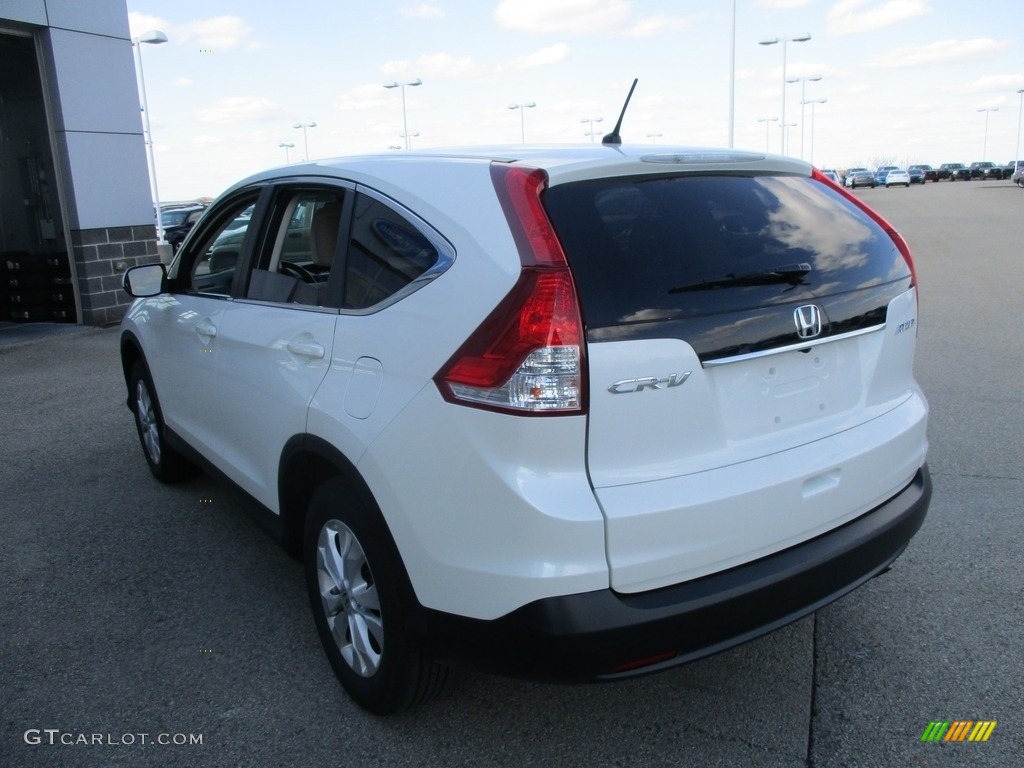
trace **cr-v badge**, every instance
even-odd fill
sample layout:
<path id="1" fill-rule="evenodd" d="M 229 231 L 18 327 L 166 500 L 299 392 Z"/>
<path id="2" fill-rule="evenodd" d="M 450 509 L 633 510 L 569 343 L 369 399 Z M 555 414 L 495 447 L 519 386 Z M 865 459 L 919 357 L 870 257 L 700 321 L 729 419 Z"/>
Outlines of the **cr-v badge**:
<path id="1" fill-rule="evenodd" d="M 638 392 L 648 389 L 659 389 L 676 387 L 682 385 L 690 376 L 692 372 L 688 371 L 681 374 L 672 373 L 668 377 L 662 378 L 650 377 L 636 378 L 617 381 L 608 387 L 608 391 L 615 394 Z"/>
<path id="2" fill-rule="evenodd" d="M 819 308 L 815 305 L 803 305 L 796 308 L 793 313 L 794 320 L 797 330 L 798 337 L 802 339 L 810 339 L 818 336 L 822 332 L 821 315 Z"/>

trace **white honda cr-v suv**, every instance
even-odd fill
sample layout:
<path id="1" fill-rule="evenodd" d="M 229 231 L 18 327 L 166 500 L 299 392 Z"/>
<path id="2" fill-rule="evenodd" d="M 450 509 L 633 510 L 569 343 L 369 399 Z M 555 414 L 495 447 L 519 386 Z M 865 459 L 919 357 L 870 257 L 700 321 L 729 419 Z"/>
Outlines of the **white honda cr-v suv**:
<path id="1" fill-rule="evenodd" d="M 742 152 L 626 145 L 553 148 L 516 146 L 359 157 L 292 165 L 253 176 L 225 192 L 190 233 L 169 269 L 155 263 L 128 270 L 124 288 L 137 299 L 121 324 L 124 377 L 146 460 L 157 479 L 172 481 L 198 465 L 231 483 L 305 564 L 312 609 L 328 657 L 345 688 L 364 708 L 386 714 L 426 699 L 445 687 L 453 664 L 515 675 L 568 679 L 608 679 L 662 669 L 727 648 L 811 613 L 886 569 L 922 524 L 929 501 L 925 400 L 912 375 L 918 304 L 914 265 L 906 243 L 884 220 L 801 161 Z"/>

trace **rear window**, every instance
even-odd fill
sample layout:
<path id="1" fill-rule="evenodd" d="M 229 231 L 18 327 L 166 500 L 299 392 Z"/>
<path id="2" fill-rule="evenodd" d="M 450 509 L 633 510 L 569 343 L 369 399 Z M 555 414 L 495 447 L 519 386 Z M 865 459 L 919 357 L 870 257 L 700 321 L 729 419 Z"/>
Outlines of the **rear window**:
<path id="1" fill-rule="evenodd" d="M 544 202 L 574 272 L 588 328 L 673 319 L 800 301 L 813 301 L 821 297 L 907 279 L 910 272 L 891 239 L 872 220 L 832 188 L 804 176 L 675 176 L 655 178 L 618 178 L 558 185 L 545 191 Z M 798 273 L 793 279 L 761 282 L 751 276 L 787 268 Z M 792 267 L 810 267 L 804 275 Z"/>

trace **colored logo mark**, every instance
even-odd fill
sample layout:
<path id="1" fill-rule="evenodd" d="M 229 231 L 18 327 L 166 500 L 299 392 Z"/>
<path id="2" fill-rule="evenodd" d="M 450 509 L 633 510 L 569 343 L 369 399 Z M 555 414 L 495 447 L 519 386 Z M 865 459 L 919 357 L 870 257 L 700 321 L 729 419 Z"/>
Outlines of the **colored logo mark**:
<path id="1" fill-rule="evenodd" d="M 931 721 L 919 740 L 923 742 L 933 742 L 944 741 L 951 742 L 974 741 L 987 741 L 997 725 L 997 721 Z"/>

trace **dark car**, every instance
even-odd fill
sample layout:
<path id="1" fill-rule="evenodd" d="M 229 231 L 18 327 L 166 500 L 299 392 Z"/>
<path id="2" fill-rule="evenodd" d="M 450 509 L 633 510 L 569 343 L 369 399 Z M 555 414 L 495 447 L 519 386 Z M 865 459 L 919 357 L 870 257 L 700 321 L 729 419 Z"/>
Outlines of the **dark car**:
<path id="1" fill-rule="evenodd" d="M 205 206 L 199 205 L 194 205 L 163 209 L 161 213 L 161 224 L 163 228 L 165 240 L 171 245 L 175 253 L 189 232 L 205 211 Z"/>
<path id="2" fill-rule="evenodd" d="M 994 179 L 998 180 L 1002 178 L 1002 168 L 989 161 L 977 161 L 972 163 L 969 170 L 971 179 L 984 179 L 982 180 Z"/>
<path id="3" fill-rule="evenodd" d="M 875 175 L 872 171 L 866 170 L 855 170 L 848 172 L 844 182 L 846 186 L 854 189 L 861 186 L 869 186 L 873 188 L 877 186 Z"/>
<path id="4" fill-rule="evenodd" d="M 1009 161 L 1002 169 L 1002 174 L 1001 178 L 1004 180 L 1008 180 L 1012 178 L 1015 171 L 1020 167 L 1024 167 L 1024 161 Z"/>
<path id="5" fill-rule="evenodd" d="M 924 184 L 928 181 L 938 181 L 938 171 L 929 165 L 923 164 L 917 164 L 909 166 L 908 171 L 911 177 L 912 183 L 920 183 Z"/>
<path id="6" fill-rule="evenodd" d="M 940 167 L 938 173 L 938 179 L 944 179 L 952 181 L 961 180 L 971 180 L 970 170 L 964 164 L 960 163 L 943 163 Z"/>

